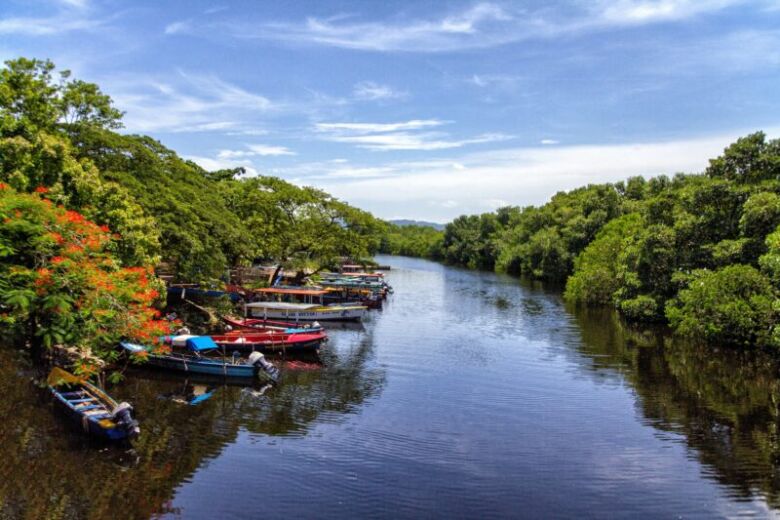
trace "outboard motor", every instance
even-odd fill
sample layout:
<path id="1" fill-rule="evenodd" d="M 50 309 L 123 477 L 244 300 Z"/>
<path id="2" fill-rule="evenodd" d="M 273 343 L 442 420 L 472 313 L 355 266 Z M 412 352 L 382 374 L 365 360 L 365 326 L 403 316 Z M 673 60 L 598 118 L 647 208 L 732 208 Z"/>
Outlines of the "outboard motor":
<path id="1" fill-rule="evenodd" d="M 126 402 L 121 402 L 112 412 L 112 418 L 117 425 L 127 433 L 128 437 L 132 438 L 137 437 L 140 433 L 139 423 L 132 417 L 131 413 L 133 409 L 131 405 Z"/>
<path id="2" fill-rule="evenodd" d="M 248 361 L 250 365 L 257 367 L 265 372 L 274 383 L 278 382 L 279 376 L 279 369 L 275 366 L 266 360 L 262 353 L 255 351 L 248 356 Z"/>

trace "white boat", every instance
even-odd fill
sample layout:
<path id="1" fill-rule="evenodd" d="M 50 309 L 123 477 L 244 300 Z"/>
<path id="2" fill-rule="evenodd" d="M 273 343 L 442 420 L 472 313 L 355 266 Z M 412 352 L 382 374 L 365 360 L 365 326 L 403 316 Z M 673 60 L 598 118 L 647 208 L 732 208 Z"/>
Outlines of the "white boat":
<path id="1" fill-rule="evenodd" d="M 252 318 L 292 321 L 335 321 L 360 320 L 367 312 L 367 306 L 351 305 L 323 305 L 315 303 L 262 302 L 246 303 L 246 316 Z"/>

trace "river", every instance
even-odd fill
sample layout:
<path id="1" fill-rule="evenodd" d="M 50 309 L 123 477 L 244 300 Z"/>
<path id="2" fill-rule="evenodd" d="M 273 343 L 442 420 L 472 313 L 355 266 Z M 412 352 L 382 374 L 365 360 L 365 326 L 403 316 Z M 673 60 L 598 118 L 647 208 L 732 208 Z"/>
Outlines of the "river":
<path id="1" fill-rule="evenodd" d="M 67 424 L 32 381 L 32 371 L 17 354 L 1 351 L 0 518 L 328 518 L 693 518 L 775 516 L 780 506 L 780 446 L 778 436 L 780 389 L 777 364 L 764 356 L 698 348 L 669 338 L 662 330 L 634 331 L 608 310 L 581 310 L 565 305 L 559 293 L 506 276 L 457 269 L 422 260 L 380 256 L 379 261 L 394 266 L 386 277 L 395 290 L 382 311 L 376 311 L 360 326 L 334 328 L 322 354 L 324 367 L 288 369 L 280 387 L 268 388 L 215 385 L 138 369 L 109 390 L 119 399 L 133 402 L 143 433 L 132 450 L 93 445 Z M 206 391 L 211 396 L 192 406 L 183 401 Z"/>

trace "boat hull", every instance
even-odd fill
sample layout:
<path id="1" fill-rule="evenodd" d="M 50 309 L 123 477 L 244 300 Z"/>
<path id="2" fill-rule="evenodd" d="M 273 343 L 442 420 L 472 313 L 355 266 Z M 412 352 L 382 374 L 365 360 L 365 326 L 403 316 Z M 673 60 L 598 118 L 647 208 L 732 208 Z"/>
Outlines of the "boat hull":
<path id="1" fill-rule="evenodd" d="M 233 364 L 219 360 L 172 354 L 168 355 L 147 353 L 145 365 L 166 370 L 186 373 L 207 375 L 225 378 L 246 379 L 266 379 L 267 375 L 256 366 L 245 364 Z M 149 352 L 144 346 L 128 343 L 122 343 L 121 346 L 127 351 L 132 353 Z"/>
<path id="2" fill-rule="evenodd" d="M 307 339 L 299 341 L 294 341 L 254 340 L 248 340 L 243 342 L 239 342 L 234 339 L 219 340 L 215 338 L 215 342 L 221 347 L 225 348 L 228 354 L 237 351 L 242 353 L 256 351 L 264 353 L 283 353 L 306 352 L 316 352 L 320 347 L 325 337 L 319 337 L 316 339 Z"/>
<path id="3" fill-rule="evenodd" d="M 354 321 L 361 320 L 366 312 L 366 307 L 346 307 L 346 308 L 330 310 L 326 308 L 309 310 L 285 309 L 261 308 L 248 308 L 248 317 L 253 318 L 279 320 L 296 322 L 301 321 Z"/>
<path id="4" fill-rule="evenodd" d="M 120 426 L 114 419 L 110 412 L 118 407 L 118 403 L 107 394 L 88 382 L 83 382 L 79 384 L 68 385 L 67 389 L 53 386 L 47 387 L 58 409 L 75 425 L 91 437 L 105 441 L 121 441 L 130 438 L 130 431 Z"/>

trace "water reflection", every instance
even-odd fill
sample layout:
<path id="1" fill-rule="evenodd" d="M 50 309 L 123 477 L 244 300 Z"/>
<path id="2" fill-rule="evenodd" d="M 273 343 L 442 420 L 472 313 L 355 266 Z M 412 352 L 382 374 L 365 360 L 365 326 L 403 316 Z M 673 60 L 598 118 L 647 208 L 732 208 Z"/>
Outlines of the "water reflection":
<path id="1" fill-rule="evenodd" d="M 638 406 L 647 423 L 662 431 L 680 434 L 691 451 L 703 465 L 708 478 L 714 478 L 729 489 L 735 498 L 748 500 L 759 494 L 772 507 L 780 507 L 780 440 L 778 436 L 780 389 L 778 361 L 763 353 L 707 348 L 672 338 L 664 329 L 641 330 L 625 324 L 614 312 L 602 310 L 571 309 L 582 332 L 582 342 L 578 352 L 589 362 L 580 362 L 579 366 L 602 377 L 607 371 L 629 382 L 636 393 Z"/>
<path id="2" fill-rule="evenodd" d="M 382 259 L 400 268 L 391 273 L 396 292 L 381 314 L 376 312 L 360 329 L 336 329 L 322 354 L 323 366 L 285 365 L 283 383 L 277 387 L 239 386 L 135 368 L 111 393 L 134 403 L 143 430 L 134 452 L 91 444 L 65 422 L 32 383 L 34 373 L 15 355 L 0 349 L 1 424 L 0 517 L 141 518 L 159 515 L 220 518 L 227 507 L 234 516 L 419 517 L 435 513 L 444 517 L 599 517 L 734 516 L 747 512 L 768 514 L 766 507 L 780 507 L 778 492 L 778 364 L 767 356 L 704 349 L 670 339 L 663 329 L 641 330 L 627 326 L 611 311 L 567 308 L 559 292 L 499 275 L 457 270 L 418 260 Z"/>
<path id="3" fill-rule="evenodd" d="M 0 349 L 0 418 L 0 512 L 0 518 L 144 518 L 163 513 L 175 513 L 170 502 L 177 487 L 190 479 L 205 462 L 219 455 L 224 447 L 234 442 L 240 430 L 271 436 L 304 436 L 312 422 L 319 421 L 340 421 L 339 417 L 357 410 L 367 400 L 381 391 L 385 377 L 382 369 L 369 367 L 373 345 L 370 334 L 343 348 L 329 346 L 323 351 L 324 363 L 320 369 L 286 370 L 284 384 L 275 388 L 227 386 L 219 382 L 188 379 L 143 369 L 133 369 L 123 382 L 111 389 L 113 396 L 133 403 L 142 426 L 142 434 L 131 450 L 113 446 L 93 444 L 59 416 L 41 391 L 34 384 L 34 370 L 17 368 L 25 357 L 6 349 Z"/>

